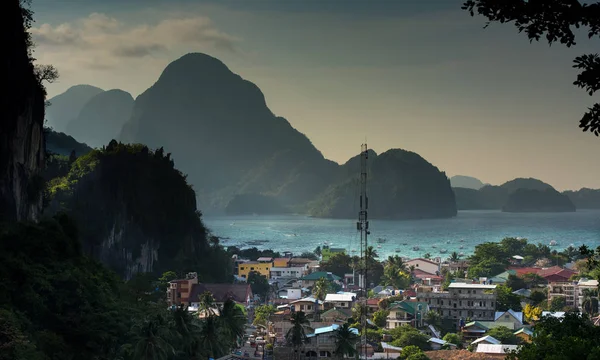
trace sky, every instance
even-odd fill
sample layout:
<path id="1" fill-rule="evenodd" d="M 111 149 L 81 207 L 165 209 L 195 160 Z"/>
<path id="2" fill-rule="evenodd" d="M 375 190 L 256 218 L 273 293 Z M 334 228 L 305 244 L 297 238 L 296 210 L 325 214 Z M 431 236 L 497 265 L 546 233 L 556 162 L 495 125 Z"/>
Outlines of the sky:
<path id="1" fill-rule="evenodd" d="M 490 184 L 499 184 L 517 177 L 534 177 L 549 183 L 558 189 L 600 188 L 600 167 L 596 166 L 600 147 L 600 138 L 578 129 L 578 120 L 595 99 L 573 85 L 577 73 L 572 67 L 573 57 L 595 51 L 597 44 L 582 37 L 577 46 L 569 48 L 543 43 L 531 43 L 510 24 L 493 24 L 484 30 L 485 19 L 461 11 L 461 0 L 204 0 L 33 0 L 32 7 L 36 21 L 31 31 L 37 46 L 35 56 L 39 63 L 52 64 L 59 70 L 60 80 L 48 86 L 49 97 L 54 96 L 77 84 L 90 84 L 107 90 L 116 88 L 128 91 L 135 97 L 152 85 L 170 62 L 189 52 L 203 52 L 220 59 L 234 72 L 257 85 L 265 95 L 268 107 L 277 115 L 284 117 L 297 129 L 306 134 L 325 157 L 340 163 L 357 154 L 365 140 L 378 154 L 394 147 L 416 152 L 448 175 L 470 175 Z"/>

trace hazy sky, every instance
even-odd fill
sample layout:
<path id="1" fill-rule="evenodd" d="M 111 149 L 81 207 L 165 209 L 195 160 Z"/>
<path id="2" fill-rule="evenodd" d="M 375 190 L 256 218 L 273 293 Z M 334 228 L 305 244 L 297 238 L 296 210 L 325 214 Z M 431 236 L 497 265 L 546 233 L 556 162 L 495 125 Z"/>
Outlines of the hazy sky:
<path id="1" fill-rule="evenodd" d="M 560 189 L 587 187 L 600 188 L 600 168 L 597 161 L 600 150 L 600 139 L 578 129 L 578 120 L 595 99 L 572 85 L 577 73 L 571 68 L 573 58 L 581 53 L 596 52 L 594 45 L 582 38 L 577 46 L 571 49 L 539 43 L 532 44 L 511 25 L 494 24 L 486 30 L 484 18 L 472 18 L 460 9 L 461 0 L 343 0 L 231 0 L 213 1 L 167 0 L 32 0 L 35 13 L 34 39 L 38 45 L 35 57 L 42 63 L 53 63 L 61 73 L 60 81 L 47 87 L 51 97 L 76 84 L 91 84 L 105 89 L 118 88 L 128 91 L 135 97 L 153 84 L 168 63 L 189 52 L 205 52 L 222 60 L 235 72 L 260 86 L 273 113 L 288 119 L 293 126 L 306 134 L 327 158 L 341 163 L 358 153 L 364 139 L 378 153 L 394 147 L 417 152 L 450 176 L 458 174 L 474 176 L 495 185 L 519 176 L 540 178 Z"/>

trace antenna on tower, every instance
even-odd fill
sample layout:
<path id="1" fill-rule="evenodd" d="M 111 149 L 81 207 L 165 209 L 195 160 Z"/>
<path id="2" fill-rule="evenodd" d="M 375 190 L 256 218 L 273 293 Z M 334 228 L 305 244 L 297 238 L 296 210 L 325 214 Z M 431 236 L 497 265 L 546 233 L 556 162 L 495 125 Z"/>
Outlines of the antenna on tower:
<path id="1" fill-rule="evenodd" d="M 360 246 L 362 266 L 362 278 L 359 282 L 361 288 L 363 300 L 361 315 L 362 336 L 361 337 L 361 354 L 364 355 L 365 360 L 367 357 L 367 336 L 366 338 L 367 321 L 366 308 L 367 310 L 368 287 L 367 275 L 368 263 L 368 242 L 367 238 L 370 233 L 369 230 L 369 223 L 367 214 L 368 210 L 367 183 L 367 170 L 368 148 L 366 143 L 361 145 L 361 163 L 360 186 L 360 205 L 359 218 L 357 224 L 357 230 L 360 231 Z"/>

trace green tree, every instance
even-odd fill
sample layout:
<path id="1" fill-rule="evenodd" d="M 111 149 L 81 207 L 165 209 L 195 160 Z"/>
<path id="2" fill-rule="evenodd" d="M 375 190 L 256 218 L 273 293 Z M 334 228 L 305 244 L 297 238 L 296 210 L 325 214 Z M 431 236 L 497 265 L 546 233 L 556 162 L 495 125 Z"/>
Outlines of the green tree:
<path id="1" fill-rule="evenodd" d="M 351 266 L 352 262 L 352 258 L 348 255 L 344 253 L 335 253 L 326 261 L 321 263 L 320 266 L 321 271 L 326 271 L 336 275 L 342 277 L 347 273 L 352 273 L 352 268 Z"/>
<path id="2" fill-rule="evenodd" d="M 306 339 L 306 335 L 305 330 L 310 324 L 310 323 L 304 312 L 300 311 L 292 314 L 290 319 L 292 326 L 288 331 L 286 335 L 286 340 L 288 345 L 294 348 L 296 354 L 298 354 L 297 350 L 305 343 Z"/>
<path id="3" fill-rule="evenodd" d="M 274 314 L 276 312 L 276 308 L 272 305 L 261 305 L 256 308 L 254 312 L 254 317 L 253 324 L 256 325 L 261 325 L 266 326 L 269 320 L 270 316 Z"/>
<path id="4" fill-rule="evenodd" d="M 562 311 L 565 309 L 566 305 L 566 301 L 564 297 L 560 296 L 561 297 L 553 297 L 549 305 L 549 311 L 555 312 Z"/>
<path id="5" fill-rule="evenodd" d="M 344 322 L 344 324 L 334 331 L 335 351 L 336 357 L 342 358 L 347 357 L 352 357 L 357 356 L 358 352 L 356 348 L 358 343 L 359 338 L 357 334 L 355 334 L 354 330 L 350 328 L 348 324 Z"/>
<path id="6" fill-rule="evenodd" d="M 381 284 L 388 286 L 392 286 L 397 289 L 406 289 L 410 284 L 410 275 L 407 269 L 407 266 L 399 256 L 390 256 L 386 262 L 383 269 L 383 275 L 381 279 Z"/>
<path id="7" fill-rule="evenodd" d="M 505 285 L 498 285 L 495 290 L 497 295 L 496 306 L 497 311 L 506 311 L 510 309 L 516 311 L 521 311 L 522 309 L 519 296 L 512 293 L 513 290 L 509 287 Z"/>
<path id="8" fill-rule="evenodd" d="M 513 289 L 517 290 L 522 289 L 527 287 L 526 282 L 521 278 L 515 275 L 509 274 L 508 278 L 505 285 Z"/>
<path id="9" fill-rule="evenodd" d="M 540 276 L 540 275 L 533 273 L 527 273 L 522 276 L 523 281 L 524 281 L 527 288 L 531 288 L 536 287 L 547 284 L 547 280 Z"/>
<path id="10" fill-rule="evenodd" d="M 543 302 L 543 301 L 547 299 L 547 295 L 542 291 L 539 291 L 535 290 L 537 291 L 532 291 L 529 297 L 529 298 L 533 303 L 536 306 Z"/>
<path id="11" fill-rule="evenodd" d="M 219 315 L 218 319 L 220 324 L 219 326 L 225 339 L 232 345 L 237 343 L 243 337 L 247 320 L 246 316 L 233 300 L 227 299 L 219 310 Z"/>
<path id="12" fill-rule="evenodd" d="M 450 256 L 450 261 L 454 263 L 458 262 L 459 260 L 459 256 L 457 252 L 455 251 L 453 251 Z"/>
<path id="13" fill-rule="evenodd" d="M 599 3 L 587 4 L 576 1 L 552 0 L 540 1 L 513 0 L 509 2 L 502 0 L 469 0 L 464 2 L 462 9 L 469 11 L 473 17 L 476 13 L 485 17 L 491 22 L 514 23 L 519 32 L 524 32 L 531 41 L 538 41 L 543 37 L 551 44 L 558 42 L 570 47 L 576 44 L 574 28 L 586 27 L 588 38 L 597 38 L 600 33 L 600 16 L 598 16 Z M 600 56 L 596 54 L 585 54 L 575 58 L 573 67 L 581 71 L 573 84 L 583 89 L 591 96 L 600 88 L 600 80 L 597 74 L 600 70 Z M 600 135 L 600 104 L 596 103 L 581 118 L 579 126 L 584 131 L 589 131 L 598 136 Z"/>
<path id="14" fill-rule="evenodd" d="M 426 322 L 430 325 L 435 326 L 433 327 L 439 328 L 441 325 L 442 318 L 438 312 L 433 310 L 429 310 L 425 315 L 424 318 L 425 322 Z"/>
<path id="15" fill-rule="evenodd" d="M 389 315 L 389 311 L 387 310 L 378 310 L 373 313 L 373 317 L 372 319 L 374 324 L 380 328 L 384 328 L 386 324 L 387 320 L 387 316 Z"/>
<path id="16" fill-rule="evenodd" d="M 259 295 L 264 301 L 268 296 L 270 290 L 270 286 L 267 278 L 259 273 L 252 270 L 248 275 L 247 283 L 250 284 L 253 294 Z"/>
<path id="17" fill-rule="evenodd" d="M 209 291 L 205 291 L 205 292 L 199 295 L 199 312 L 203 314 L 204 316 L 208 316 L 215 315 L 215 310 L 216 306 L 214 297 L 213 296 Z"/>
<path id="18" fill-rule="evenodd" d="M 444 335 L 443 340 L 451 344 L 452 344 L 456 345 L 458 349 L 462 349 L 463 347 L 463 342 L 462 337 L 460 334 L 454 333 L 446 333 L 448 334 Z"/>
<path id="19" fill-rule="evenodd" d="M 170 342 L 170 333 L 166 324 L 166 319 L 160 315 L 155 315 L 150 317 L 135 325 L 133 331 L 135 335 L 134 340 L 134 360 L 145 360 L 150 359 L 165 360 L 176 353 Z"/>
<path id="20" fill-rule="evenodd" d="M 229 345 L 223 335 L 218 317 L 214 315 L 211 315 L 203 319 L 198 339 L 198 345 L 202 352 L 203 356 L 217 358 L 226 354 L 228 350 Z"/>
<path id="21" fill-rule="evenodd" d="M 514 334 L 512 330 L 507 327 L 503 326 L 499 326 L 489 330 L 487 334 L 500 341 L 502 344 L 515 345 L 517 344 L 517 338 Z"/>
<path id="22" fill-rule="evenodd" d="M 598 313 L 598 290 L 583 289 L 583 295 L 582 308 L 585 313 L 590 314 L 594 314 Z"/>
<path id="23" fill-rule="evenodd" d="M 431 349 L 428 341 L 429 337 L 420 332 L 416 329 L 412 327 L 408 326 L 400 326 L 389 331 L 392 336 L 392 346 L 405 347 L 411 345 L 417 346 L 419 348 L 425 351 Z"/>
<path id="24" fill-rule="evenodd" d="M 328 292 L 328 291 L 330 287 L 330 281 L 325 278 L 319 278 L 315 283 L 312 290 L 314 296 L 319 300 L 323 301 Z"/>
<path id="25" fill-rule="evenodd" d="M 414 357 L 424 353 L 419 347 L 412 345 L 410 345 L 403 348 L 400 354 L 399 359 L 409 359 L 414 358 Z"/>
<path id="26" fill-rule="evenodd" d="M 368 311 L 368 308 L 361 302 L 357 302 L 353 305 L 352 310 L 352 317 L 358 321 L 360 323 L 361 320 L 363 316 L 369 316 L 367 315 Z"/>
<path id="27" fill-rule="evenodd" d="M 540 321 L 536 323 L 534 336 L 531 343 L 524 343 L 515 351 L 508 355 L 507 359 L 514 360 L 563 359 L 596 359 L 600 358 L 600 327 L 594 326 L 586 314 L 581 315 L 576 313 L 567 312 L 562 320 L 551 316 L 543 317 Z"/>

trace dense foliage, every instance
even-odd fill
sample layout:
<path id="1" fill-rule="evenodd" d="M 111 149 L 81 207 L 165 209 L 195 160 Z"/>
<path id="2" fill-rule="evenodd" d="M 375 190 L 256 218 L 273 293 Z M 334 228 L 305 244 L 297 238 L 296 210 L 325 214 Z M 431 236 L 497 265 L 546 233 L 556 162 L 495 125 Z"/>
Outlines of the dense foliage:
<path id="1" fill-rule="evenodd" d="M 185 308 L 168 311 L 164 302 L 164 285 L 172 274 L 158 279 L 149 274 L 140 274 L 126 283 L 99 263 L 83 254 L 75 225 L 66 215 L 62 214 L 37 224 L 18 223 L 4 226 L 0 232 L 0 359 L 23 360 L 70 359 L 109 359 L 131 360 L 154 358 L 174 360 L 185 359 L 201 359 L 210 356 L 217 357 L 226 353 L 234 346 L 247 319 L 230 300 L 220 310 L 220 316 L 202 320 L 192 316 Z"/>
<path id="2" fill-rule="evenodd" d="M 77 156 L 84 155 L 92 151 L 92 148 L 85 144 L 77 141 L 73 137 L 61 132 L 57 132 L 49 128 L 45 127 L 44 130 L 47 151 L 60 155 L 69 156 L 73 150 Z"/>
<path id="3" fill-rule="evenodd" d="M 547 189 L 542 191 L 531 189 L 518 189 L 510 194 L 505 205 L 503 206 L 502 210 L 506 212 L 573 212 L 576 210 L 575 206 L 567 195 L 562 194 L 553 189 Z"/>
<path id="4" fill-rule="evenodd" d="M 164 154 L 162 147 L 155 152 L 140 144 L 128 145 L 119 143 L 113 140 L 106 148 L 94 150 L 78 158 L 71 166 L 67 175 L 49 181 L 47 190 L 48 196 L 51 200 L 49 212 L 64 211 L 74 218 L 80 228 L 83 247 L 86 253 L 100 259 L 121 274 L 127 275 L 135 264 L 122 252 L 129 253 L 133 259 L 146 256 L 153 251 L 157 251 L 157 260 L 152 267 L 142 270 L 160 272 L 172 269 L 180 272 L 195 271 L 203 275 L 201 281 L 230 281 L 232 274 L 229 257 L 220 246 L 209 246 L 210 235 L 202 222 L 200 212 L 196 210 L 196 199 L 194 191 L 187 183 L 184 175 L 174 168 L 174 163 L 169 154 Z M 119 237 L 119 244 L 109 245 L 109 238 Z M 145 248 L 146 255 L 141 254 Z"/>

